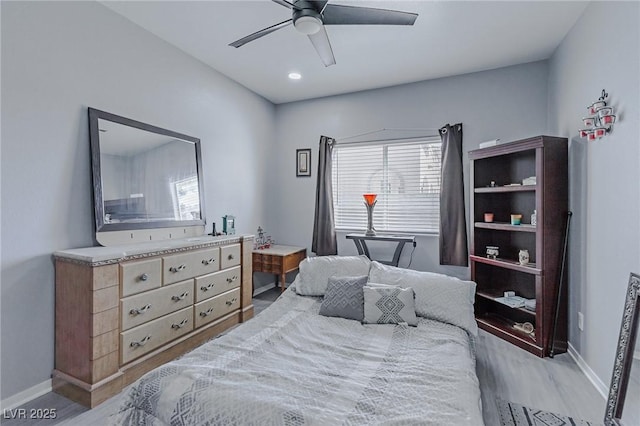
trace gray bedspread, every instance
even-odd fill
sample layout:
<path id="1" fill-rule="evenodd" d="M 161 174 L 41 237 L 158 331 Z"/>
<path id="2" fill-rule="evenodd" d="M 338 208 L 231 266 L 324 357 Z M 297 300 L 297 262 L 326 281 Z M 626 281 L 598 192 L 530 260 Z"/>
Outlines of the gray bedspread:
<path id="1" fill-rule="evenodd" d="M 322 298 L 303 297 L 288 289 L 277 301 L 255 318 L 182 357 L 146 374 L 125 393 L 119 412 L 109 418 L 110 424 L 125 425 L 340 425 L 409 424 L 432 425 L 483 425 L 479 385 L 476 374 L 473 345 L 467 332 L 455 326 L 421 318 L 417 327 L 386 325 L 364 325 L 356 321 L 317 315 Z"/>

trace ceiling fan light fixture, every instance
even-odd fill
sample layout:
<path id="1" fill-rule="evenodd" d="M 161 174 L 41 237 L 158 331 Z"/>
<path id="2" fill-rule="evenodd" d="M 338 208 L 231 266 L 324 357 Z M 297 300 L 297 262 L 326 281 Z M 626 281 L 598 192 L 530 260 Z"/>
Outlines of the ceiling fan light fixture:
<path id="1" fill-rule="evenodd" d="M 307 35 L 311 35 L 317 33 L 323 25 L 321 20 L 314 16 L 302 16 L 295 20 L 294 25 L 297 31 L 303 34 Z"/>

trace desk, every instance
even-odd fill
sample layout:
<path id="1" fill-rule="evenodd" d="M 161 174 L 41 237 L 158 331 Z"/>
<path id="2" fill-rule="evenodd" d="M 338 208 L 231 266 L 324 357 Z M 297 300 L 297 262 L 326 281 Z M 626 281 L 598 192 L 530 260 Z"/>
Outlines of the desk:
<path id="1" fill-rule="evenodd" d="M 253 250 L 252 254 L 253 260 L 253 272 L 258 272 L 271 273 L 276 275 L 276 287 L 278 284 L 278 277 L 282 293 L 286 288 L 286 273 L 298 270 L 299 263 L 306 258 L 306 248 L 280 245 L 274 245 L 267 249 Z"/>
<path id="2" fill-rule="evenodd" d="M 399 259 L 405 243 L 410 242 L 415 246 L 415 236 L 407 235 L 403 236 L 389 235 L 385 235 L 367 236 L 363 234 L 347 234 L 345 238 L 353 240 L 360 255 L 363 254 L 372 260 L 370 256 L 366 241 L 372 241 L 393 242 L 397 243 L 395 251 L 391 261 L 376 260 L 379 262 L 387 265 L 398 266 Z"/>

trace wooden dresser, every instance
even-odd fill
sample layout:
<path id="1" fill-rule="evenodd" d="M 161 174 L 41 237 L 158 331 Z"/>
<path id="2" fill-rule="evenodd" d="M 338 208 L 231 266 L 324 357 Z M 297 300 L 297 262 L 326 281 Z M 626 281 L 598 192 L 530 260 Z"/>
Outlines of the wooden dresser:
<path id="1" fill-rule="evenodd" d="M 148 371 L 189 351 L 234 325 L 253 317 L 252 292 L 252 254 L 253 236 L 225 236 L 192 238 L 122 246 L 66 250 L 54 253 L 56 271 L 55 366 L 53 373 L 54 391 L 88 407 L 94 407 L 117 393 Z"/>

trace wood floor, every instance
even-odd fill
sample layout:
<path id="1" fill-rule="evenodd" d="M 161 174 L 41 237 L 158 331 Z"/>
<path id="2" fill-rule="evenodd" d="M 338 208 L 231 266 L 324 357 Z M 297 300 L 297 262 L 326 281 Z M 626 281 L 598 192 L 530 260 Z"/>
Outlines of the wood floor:
<path id="1" fill-rule="evenodd" d="M 477 343 L 477 373 L 481 388 L 484 420 L 487 426 L 500 426 L 496 403 L 496 398 L 531 407 L 597 423 L 603 421 L 605 401 L 567 353 L 552 358 L 540 359 L 481 330 Z M 57 409 L 57 418 L 53 420 L 35 420 L 1 419 L 2 426 L 46 425 L 76 426 L 103 425 L 109 415 L 117 410 L 119 403 L 119 394 L 90 411 L 54 393 L 49 393 L 21 407 L 26 409 L 53 408 Z M 263 310 L 279 296 L 279 289 L 271 289 L 254 297 L 254 306 L 256 314 Z"/>

